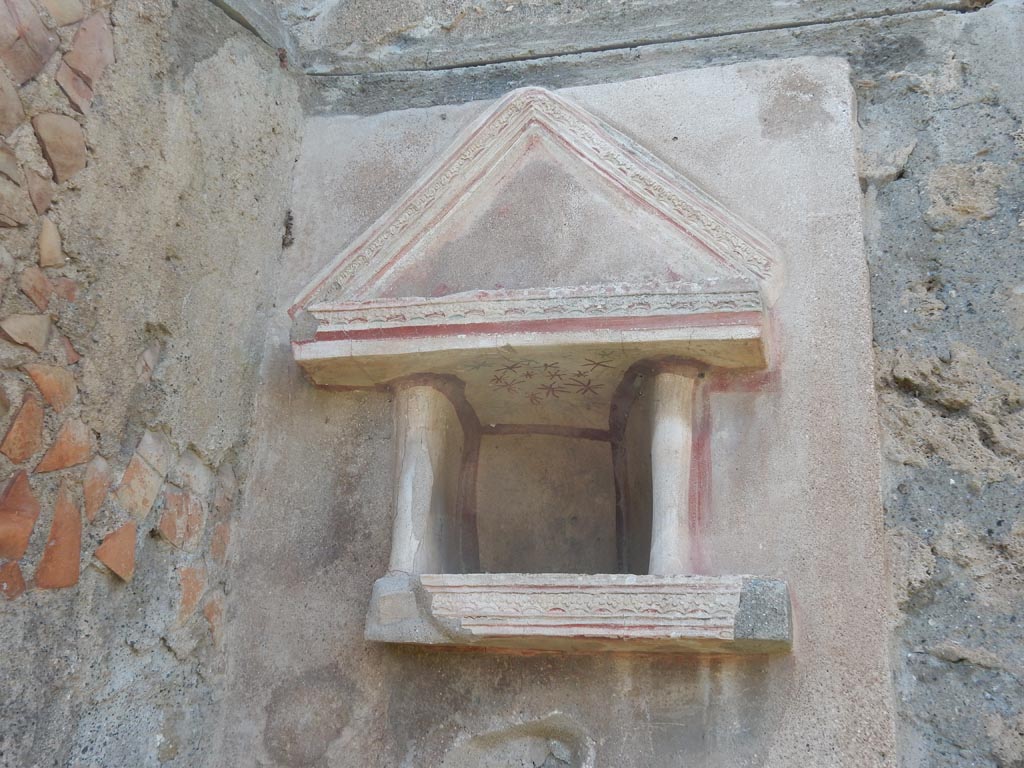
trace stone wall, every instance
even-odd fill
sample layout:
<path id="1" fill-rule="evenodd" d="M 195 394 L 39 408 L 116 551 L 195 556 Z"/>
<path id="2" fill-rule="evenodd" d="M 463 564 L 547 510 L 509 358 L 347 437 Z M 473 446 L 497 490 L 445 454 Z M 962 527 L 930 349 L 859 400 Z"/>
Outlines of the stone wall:
<path id="1" fill-rule="evenodd" d="M 223 4 L 244 27 L 202 0 L 81 5 L 73 0 L 6 0 L 0 24 L 1 225 L 3 442 L 0 472 L 7 487 L 0 510 L 0 648 L 0 765 L 221 765 L 216 716 L 232 663 L 232 585 L 246 580 L 246 569 L 231 570 L 232 487 L 244 486 L 244 507 L 258 504 L 264 487 L 289 478 L 250 475 L 252 400 L 269 320 L 282 312 L 273 297 L 304 113 L 362 113 L 491 98 L 523 84 L 559 87 L 629 79 L 707 65 L 802 55 L 840 56 L 850 61 L 862 128 L 862 176 L 886 465 L 883 488 L 897 606 L 890 615 L 902 763 L 908 767 L 1024 765 L 1024 641 L 1024 522 L 1021 515 L 1024 373 L 1024 79 L 1024 4 L 1016 0 L 866 4 L 857 11 L 826 2 L 792 15 L 750 3 L 713 4 L 690 25 L 657 2 L 629 4 L 636 23 L 588 22 L 586 3 L 479 3 L 460 14 L 418 3 L 419 15 L 381 2 L 324 6 Z M 345 472 L 319 471 L 306 477 L 341 498 L 329 530 L 307 530 L 283 509 L 280 524 L 302 535 L 281 585 L 337 569 L 358 572 L 387 548 L 388 445 L 353 455 L 342 438 L 347 431 L 388 434 L 387 404 L 370 394 L 351 400 L 332 417 L 339 434 L 323 443 Z M 381 700 L 385 711 L 402 712 L 410 702 L 389 696 L 386 669 L 362 690 L 347 683 L 346 666 L 374 665 L 377 651 L 367 647 L 286 688 L 256 676 L 244 683 L 273 688 L 263 732 L 244 733 L 277 765 L 315 765 L 342 733 L 352 699 Z M 411 681 L 439 707 L 465 712 L 520 666 L 571 696 L 600 671 L 592 658 L 576 659 L 554 675 L 549 660 L 470 661 L 457 677 L 442 663 Z M 568 764 L 587 751 L 586 739 L 559 718 L 521 724 L 510 736 L 550 765 Z M 384 766 L 410 764 L 396 746 L 409 736 L 385 728 L 371 748 Z M 302 639 L 327 653 L 338 637 L 358 646 L 361 626 L 326 624 L 323 637 Z M 482 766 L 490 736 L 478 733 L 457 759 Z M 331 35 L 344 44 L 345 57 L 314 55 Z M 374 754 L 346 754 L 331 765 L 372 764 Z M 294 609 L 331 612 L 330 594 Z M 299 401 L 318 398 L 290 371 Z M 544 31 L 571 22 L 572 42 Z M 271 552 L 277 531 L 251 540 Z"/>
<path id="2" fill-rule="evenodd" d="M 22 1 L 6 3 L 0 36 L 23 29 L 19 40 L 4 39 L 2 220 L 3 300 L 0 312 L 3 422 L 0 464 L 5 488 L 0 507 L 0 646 L 4 647 L 0 691 L 0 765 L 200 765 L 211 754 L 217 696 L 226 668 L 223 633 L 231 532 L 267 299 L 285 227 L 288 175 L 298 145 L 298 88 L 275 54 L 206 2 L 90 4 Z"/>

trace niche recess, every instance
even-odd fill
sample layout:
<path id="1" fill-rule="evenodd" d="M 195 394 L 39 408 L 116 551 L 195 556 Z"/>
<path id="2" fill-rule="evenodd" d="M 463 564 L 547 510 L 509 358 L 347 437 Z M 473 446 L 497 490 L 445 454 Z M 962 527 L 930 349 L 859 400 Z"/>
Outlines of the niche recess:
<path id="1" fill-rule="evenodd" d="M 317 277 L 292 306 L 294 356 L 315 385 L 334 388 L 389 387 L 394 395 L 396 445 L 392 550 L 389 571 L 375 583 L 366 629 L 369 640 L 527 649 L 765 652 L 789 649 L 791 632 L 788 587 L 776 578 L 696 575 L 690 552 L 698 531 L 690 510 L 703 485 L 694 458 L 695 427 L 709 418 L 699 391 L 710 370 L 766 368 L 765 309 L 774 299 L 779 273 L 768 242 L 697 187 L 618 132 L 550 91 L 530 88 L 512 92 L 460 136 L 451 149 L 400 200 Z"/>

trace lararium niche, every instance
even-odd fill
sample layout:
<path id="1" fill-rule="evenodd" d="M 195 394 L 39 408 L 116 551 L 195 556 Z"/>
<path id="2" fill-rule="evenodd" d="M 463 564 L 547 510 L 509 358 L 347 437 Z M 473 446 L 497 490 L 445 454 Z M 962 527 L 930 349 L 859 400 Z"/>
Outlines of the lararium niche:
<path id="1" fill-rule="evenodd" d="M 791 641 L 790 601 L 786 582 L 762 575 L 702 575 L 698 555 L 702 511 L 712 502 L 706 476 L 713 417 L 705 391 L 711 375 L 769 368 L 768 315 L 781 276 L 769 242 L 706 193 L 611 127 L 549 91 L 531 87 L 510 93 L 457 139 L 451 149 L 383 216 L 313 280 L 292 307 L 294 356 L 314 384 L 330 389 L 387 388 L 393 393 L 395 430 L 394 519 L 389 570 L 374 585 L 366 628 L 368 640 L 523 649 L 757 653 L 786 651 Z"/>

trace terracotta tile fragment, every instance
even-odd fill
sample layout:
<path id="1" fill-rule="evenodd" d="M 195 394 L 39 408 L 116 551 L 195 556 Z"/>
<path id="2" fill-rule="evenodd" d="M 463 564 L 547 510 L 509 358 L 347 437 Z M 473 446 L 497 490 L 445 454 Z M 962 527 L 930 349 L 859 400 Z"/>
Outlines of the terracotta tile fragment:
<path id="1" fill-rule="evenodd" d="M 51 179 L 32 170 L 27 170 L 25 175 L 30 199 L 33 206 L 37 214 L 41 215 L 48 211 L 52 203 L 55 188 Z"/>
<path id="2" fill-rule="evenodd" d="M 212 556 L 217 563 L 221 565 L 226 564 L 228 548 L 230 541 L 230 522 L 221 522 L 215 526 L 211 535 L 210 551 Z"/>
<path id="3" fill-rule="evenodd" d="M 51 282 L 55 294 L 62 299 L 69 302 L 75 302 L 78 294 L 78 283 L 69 278 L 60 276 L 52 279 Z"/>
<path id="4" fill-rule="evenodd" d="M 45 274 L 39 267 L 31 266 L 22 271 L 19 277 L 19 287 L 40 311 L 46 311 L 54 291 L 54 287 Z"/>
<path id="5" fill-rule="evenodd" d="M 37 363 L 23 365 L 24 369 L 32 379 L 48 404 L 57 412 L 61 412 L 75 400 L 77 389 L 73 374 L 65 368 L 54 365 Z"/>
<path id="6" fill-rule="evenodd" d="M 206 583 L 206 576 L 205 569 L 201 566 L 188 566 L 182 568 L 179 573 L 181 592 L 177 620 L 179 625 L 186 623 L 194 613 L 205 589 Z"/>
<path id="7" fill-rule="evenodd" d="M 106 498 L 112 479 L 109 463 L 101 456 L 96 455 L 89 463 L 86 468 L 83 483 L 84 504 L 86 517 L 89 522 L 93 521 Z"/>
<path id="8" fill-rule="evenodd" d="M 6 66 L 17 85 L 23 84 L 38 74 L 58 47 L 59 39 L 46 28 L 34 7 L 28 0 L 4 0 L 0 5 L 0 59 Z"/>
<path id="9" fill-rule="evenodd" d="M 11 228 L 23 226 L 30 222 L 32 217 L 30 200 L 26 191 L 23 187 L 4 176 L 0 176 L 0 227 Z"/>
<path id="10" fill-rule="evenodd" d="M 49 336 L 51 322 L 49 315 L 41 315 L 16 314 L 9 316 L 0 322 L 0 329 L 9 339 L 18 344 L 29 347 L 40 353 L 45 350 Z"/>
<path id="11" fill-rule="evenodd" d="M 7 562 L 0 566 L 0 592 L 5 598 L 13 600 L 22 594 L 25 590 L 25 582 L 18 562 Z"/>
<path id="12" fill-rule="evenodd" d="M 16 464 L 23 463 L 38 451 L 42 443 L 43 408 L 38 397 L 32 391 L 26 391 L 23 397 L 21 408 L 11 424 L 0 446 L 0 451 Z"/>
<path id="13" fill-rule="evenodd" d="M 43 217 L 41 221 L 41 227 L 38 239 L 38 262 L 40 267 L 55 267 L 64 265 L 66 260 L 63 252 L 60 233 L 55 223 L 47 217 Z"/>
<path id="14" fill-rule="evenodd" d="M 74 109 L 82 114 L 88 113 L 93 95 L 93 91 L 81 77 L 64 62 L 62 61 L 55 76 L 55 80 L 68 99 Z"/>
<path id="15" fill-rule="evenodd" d="M 23 176 L 14 150 L 5 143 L 0 140 L 0 173 L 12 182 L 20 186 L 21 185 Z"/>
<path id="16" fill-rule="evenodd" d="M 82 20 L 87 14 L 86 9 L 79 0 L 42 0 L 42 5 L 50 15 L 58 26 L 64 26 L 75 23 Z"/>
<path id="17" fill-rule="evenodd" d="M 67 481 L 63 481 L 59 489 L 49 536 L 34 576 L 35 586 L 46 589 L 70 587 L 78 582 L 79 574 L 82 527 L 80 513 L 73 499 Z"/>
<path id="18" fill-rule="evenodd" d="M 96 550 L 95 555 L 100 561 L 124 581 L 130 581 L 134 572 L 137 527 L 135 521 L 130 521 L 106 536 L 101 544 Z"/>
<path id="19" fill-rule="evenodd" d="M 53 443 L 33 472 L 38 474 L 63 469 L 85 463 L 92 455 L 94 448 L 94 439 L 92 431 L 81 421 L 77 419 L 69 419 L 61 426 Z"/>
<path id="20" fill-rule="evenodd" d="M 152 507 L 158 495 L 163 479 L 161 475 L 155 470 L 136 453 L 132 458 L 115 493 L 118 502 L 125 510 L 137 519 L 141 519 L 146 516 Z"/>
<path id="21" fill-rule="evenodd" d="M 141 457 L 162 476 L 166 476 L 174 459 L 174 450 L 166 436 L 161 433 L 147 430 L 143 435 L 136 449 L 136 453 Z"/>
<path id="22" fill-rule="evenodd" d="M 81 24 L 72 41 L 71 50 L 64 56 L 64 62 L 82 78 L 87 86 L 94 89 L 98 80 L 105 68 L 114 62 L 113 37 L 109 26 L 102 13 L 97 13 Z"/>
<path id="23" fill-rule="evenodd" d="M 224 603 L 222 595 L 218 594 L 210 598 L 203 607 L 203 614 L 208 623 L 215 646 L 219 648 L 221 646 L 223 638 L 223 625 Z"/>
<path id="24" fill-rule="evenodd" d="M 16 86 L 5 73 L 0 73 L 0 134 L 8 136 L 25 121 L 25 114 Z"/>
<path id="25" fill-rule="evenodd" d="M 201 539 L 205 526 L 206 513 L 205 506 L 201 499 L 187 491 L 167 489 L 165 493 L 165 502 L 158 529 L 163 538 L 176 547 L 194 550 Z"/>
<path id="26" fill-rule="evenodd" d="M 30 486 L 27 473 L 22 469 L 13 476 L 0 497 L 0 558 L 15 560 L 20 559 L 27 549 L 34 526 L 40 512 L 40 505 Z"/>
<path id="27" fill-rule="evenodd" d="M 44 156 L 51 167 L 56 181 L 61 184 L 86 167 L 87 153 L 83 131 L 77 121 L 68 116 L 52 113 L 42 113 L 32 118 L 32 124 Z"/>
<path id="28" fill-rule="evenodd" d="M 61 336 L 61 342 L 65 352 L 66 361 L 68 365 L 73 365 L 79 361 L 81 357 L 75 349 L 69 339 L 65 336 Z"/>

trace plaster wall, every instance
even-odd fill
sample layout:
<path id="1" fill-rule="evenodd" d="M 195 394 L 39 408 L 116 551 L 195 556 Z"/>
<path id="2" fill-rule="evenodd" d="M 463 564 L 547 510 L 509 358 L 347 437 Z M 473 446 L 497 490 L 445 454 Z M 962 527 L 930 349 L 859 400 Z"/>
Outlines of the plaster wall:
<path id="1" fill-rule="evenodd" d="M 240 530 L 225 734 L 223 760 L 233 765 L 359 764 L 370 753 L 383 765 L 435 765 L 473 739 L 491 733 L 485 759 L 514 758 L 515 733 L 538 728 L 552 712 L 595 751 L 595 765 L 631 766 L 793 764 L 894 765 L 896 748 L 888 664 L 887 605 L 867 292 L 856 162 L 855 112 L 847 65 L 835 59 L 799 59 L 705 70 L 568 91 L 564 94 L 643 145 L 759 226 L 778 246 L 786 279 L 774 311 L 777 367 L 758 384 L 726 377 L 712 396 L 712 487 L 702 568 L 710 573 L 751 573 L 788 578 L 795 595 L 796 637 L 792 656 L 725 659 L 460 654 L 368 644 L 361 637 L 370 583 L 385 572 L 389 533 L 390 404 L 386 394 L 318 392 L 300 378 L 290 357 L 287 320 L 279 315 L 267 342 L 254 434 L 258 437 Z M 294 182 L 295 244 L 277 302 L 282 307 L 310 274 L 372 221 L 486 103 L 405 111 L 362 118 L 314 118 L 308 123 Z M 568 449 L 570 455 L 504 453 L 511 466 L 499 471 L 480 463 L 482 499 L 492 515 L 520 521 L 516 493 L 524 494 L 536 529 L 571 540 L 557 518 L 572 511 L 556 499 L 576 492 L 576 503 L 597 504 L 602 497 L 586 481 L 585 453 Z M 529 241 L 533 227 L 546 227 L 543 205 L 524 217 L 516 206 L 502 207 L 500 195 L 494 204 Z M 570 572 L 593 563 L 597 544 L 590 540 L 575 553 L 554 548 L 550 554 Z M 546 463 L 543 487 L 509 484 L 517 461 Z M 299 723 L 311 716 L 330 735 L 314 752 Z M 282 508 L 300 511 L 304 525 L 276 528 Z M 496 540 L 515 557 L 515 526 Z M 496 542 L 484 524 L 480 564 Z M 528 196 L 544 201 L 548 188 L 536 183 Z M 586 228 L 590 219 L 581 215 L 568 226 Z M 529 266 L 509 265 L 528 280 Z M 282 728 L 289 737 L 266 738 Z"/>

